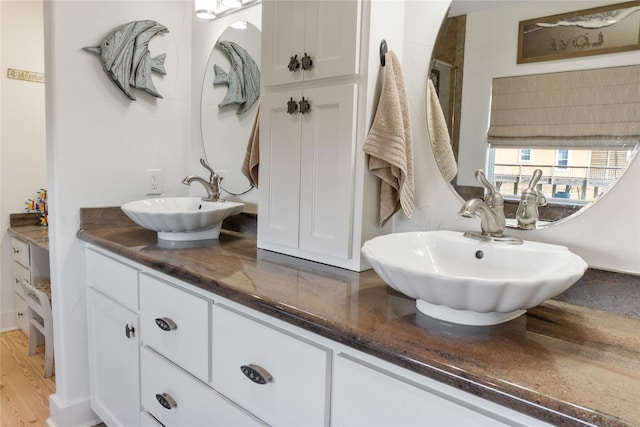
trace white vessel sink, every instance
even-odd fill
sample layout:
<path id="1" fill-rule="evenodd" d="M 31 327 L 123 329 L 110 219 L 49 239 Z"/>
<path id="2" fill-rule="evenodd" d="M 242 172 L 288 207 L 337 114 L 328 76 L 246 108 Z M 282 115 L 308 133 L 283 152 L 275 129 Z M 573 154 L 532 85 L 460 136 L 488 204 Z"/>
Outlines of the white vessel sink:
<path id="1" fill-rule="evenodd" d="M 148 199 L 132 201 L 124 204 L 120 207 L 128 217 L 140 226 L 157 232 L 159 240 L 178 241 L 192 241 L 218 238 L 223 219 L 242 212 L 244 204 L 230 201 L 218 202 L 206 202 L 198 197 L 169 197 Z"/>
<path id="2" fill-rule="evenodd" d="M 480 326 L 503 323 L 524 314 L 526 310 L 562 293 L 577 281 L 585 272 L 587 265 L 583 259 L 563 246 L 526 241 L 521 245 L 516 245 L 478 240 L 464 237 L 462 232 L 444 231 L 398 233 L 377 237 L 363 244 L 362 252 L 379 276 L 391 287 L 416 300 L 418 310 L 431 317 L 458 324 Z"/>

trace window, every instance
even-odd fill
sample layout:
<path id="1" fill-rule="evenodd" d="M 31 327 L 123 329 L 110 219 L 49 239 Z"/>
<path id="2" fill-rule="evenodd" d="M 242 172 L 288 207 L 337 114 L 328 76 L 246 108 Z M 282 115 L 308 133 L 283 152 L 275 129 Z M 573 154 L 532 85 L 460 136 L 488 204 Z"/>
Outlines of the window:
<path id="1" fill-rule="evenodd" d="M 563 149 L 561 150 L 557 150 L 556 153 L 556 167 L 563 169 L 566 169 L 569 163 L 569 150 Z"/>
<path id="2" fill-rule="evenodd" d="M 519 152 L 519 158 L 520 162 L 530 162 L 531 160 L 531 149 L 520 149 Z"/>
<path id="3" fill-rule="evenodd" d="M 599 150 L 586 148 L 558 149 L 551 147 L 539 147 L 528 149 L 501 147 L 492 148 L 491 156 L 493 160 L 488 168 L 488 172 L 499 191 L 507 199 L 518 200 L 523 189 L 527 188 L 530 179 L 535 169 L 540 169 L 544 172 L 539 182 L 542 192 L 548 198 L 571 199 L 571 203 L 584 204 L 599 197 L 614 181 L 618 179 L 630 162 L 636 149 L 636 145 Z"/>

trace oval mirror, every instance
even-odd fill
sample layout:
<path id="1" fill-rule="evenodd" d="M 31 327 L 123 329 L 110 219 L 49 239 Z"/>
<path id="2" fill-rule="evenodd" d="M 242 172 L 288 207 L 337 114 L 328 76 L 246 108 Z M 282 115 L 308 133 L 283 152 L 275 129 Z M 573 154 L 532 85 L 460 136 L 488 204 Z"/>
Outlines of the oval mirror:
<path id="1" fill-rule="evenodd" d="M 463 199 L 483 196 L 483 188 L 475 179 L 474 172 L 482 168 L 505 198 L 505 212 L 508 218 L 514 219 L 522 191 L 527 188 L 535 169 L 544 171 L 536 187 L 547 198 L 547 206 L 540 208 L 539 226 L 565 218 L 598 200 L 620 179 L 638 151 L 638 139 L 631 139 L 622 144 L 582 147 L 555 145 L 548 146 L 519 144 L 497 148 L 489 145 L 487 134 L 491 119 L 491 99 L 495 81 L 503 77 L 546 75 L 553 76 L 576 70 L 593 70 L 614 67 L 625 67 L 638 64 L 638 53 L 631 51 L 594 55 L 566 56 L 557 60 L 549 60 L 518 64 L 519 22 L 589 9 L 599 5 L 611 5 L 611 2 L 540 1 L 475 1 L 453 0 L 447 17 L 443 23 L 433 50 L 429 77 L 442 112 L 441 126 L 445 126 L 454 166 L 443 161 L 438 162 L 441 172 Z M 438 161 L 438 136 L 430 122 L 429 130 L 434 150 Z M 638 11 L 629 15 L 628 19 L 633 19 L 637 31 L 640 15 Z M 599 37 L 599 29 L 591 30 L 592 34 L 581 28 L 581 35 Z M 427 106 L 428 120 L 433 121 L 434 109 Z M 547 33 L 547 42 L 560 33 Z"/>
<path id="2" fill-rule="evenodd" d="M 251 63 L 260 64 L 261 40 L 260 31 L 251 23 L 240 21 L 229 26 L 221 35 L 211 52 L 205 73 L 201 101 L 201 126 L 205 156 L 210 166 L 223 176 L 222 187 L 228 194 L 237 195 L 250 191 L 253 187 L 241 170 L 251 132 L 257 113 L 259 89 L 259 76 L 256 84 L 255 73 L 250 70 Z"/>

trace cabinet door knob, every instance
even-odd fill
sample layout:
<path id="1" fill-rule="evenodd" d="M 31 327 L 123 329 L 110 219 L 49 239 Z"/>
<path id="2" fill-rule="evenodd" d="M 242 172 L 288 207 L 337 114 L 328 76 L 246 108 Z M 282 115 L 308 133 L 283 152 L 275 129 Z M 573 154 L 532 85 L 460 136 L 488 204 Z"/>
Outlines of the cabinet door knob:
<path id="1" fill-rule="evenodd" d="M 302 97 L 302 99 L 299 103 L 300 111 L 301 114 L 304 114 L 310 111 L 311 110 L 309 101 Z"/>
<path id="2" fill-rule="evenodd" d="M 290 62 L 289 60 L 288 68 L 290 72 L 294 72 L 298 70 L 300 67 L 300 62 L 297 57 L 297 55 L 293 55 L 295 56 L 290 57 Z"/>
<path id="3" fill-rule="evenodd" d="M 305 54 L 301 59 L 301 65 L 303 70 L 308 70 L 312 67 L 313 63 L 313 62 L 310 56 L 309 56 L 306 51 Z"/>
<path id="4" fill-rule="evenodd" d="M 135 327 L 132 325 L 126 324 L 125 329 L 125 334 L 127 338 L 130 338 L 135 337 Z"/>
<path id="5" fill-rule="evenodd" d="M 249 379 L 255 383 L 262 385 L 266 384 L 269 382 L 273 381 L 272 375 L 266 370 L 260 366 L 253 364 L 243 365 L 240 368 L 244 375 Z"/>
<path id="6" fill-rule="evenodd" d="M 16 254 L 20 253 L 20 250 L 16 248 L 12 248 L 14 254 Z"/>
<path id="7" fill-rule="evenodd" d="M 162 317 L 164 318 L 156 318 L 155 321 L 156 325 L 161 329 L 165 331 L 169 331 L 177 329 L 177 324 L 171 319 L 167 317 Z"/>
<path id="8" fill-rule="evenodd" d="M 293 100 L 292 96 L 289 101 L 287 103 L 287 113 L 290 114 L 294 114 L 297 112 L 298 106 L 297 102 Z"/>
<path id="9" fill-rule="evenodd" d="M 155 396 L 160 405 L 169 410 L 176 407 L 177 406 L 177 402 L 170 395 L 166 393 L 161 393 L 163 394 L 156 394 Z"/>

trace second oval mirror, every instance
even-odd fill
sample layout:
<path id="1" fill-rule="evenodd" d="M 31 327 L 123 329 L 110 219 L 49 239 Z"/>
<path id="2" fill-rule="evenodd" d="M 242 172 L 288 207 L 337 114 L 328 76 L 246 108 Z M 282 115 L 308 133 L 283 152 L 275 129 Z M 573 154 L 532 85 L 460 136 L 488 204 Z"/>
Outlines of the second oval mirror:
<path id="1" fill-rule="evenodd" d="M 638 138 L 615 135 L 606 139 L 585 135 L 580 142 L 573 135 L 564 140 L 526 137 L 488 141 L 490 127 L 501 121 L 495 119 L 496 112 L 495 101 L 492 112 L 492 98 L 497 99 L 496 87 L 508 80 L 509 85 L 519 84 L 518 79 L 556 79 L 574 72 L 590 73 L 606 69 L 629 71 L 633 79 L 639 72 L 637 51 L 575 57 L 522 64 L 517 64 L 519 22 L 540 17 L 546 20 L 551 16 L 610 6 L 612 2 L 564 1 L 545 2 L 533 1 L 454 1 L 439 34 L 432 56 L 430 75 L 440 101 L 457 165 L 457 174 L 450 182 L 463 199 L 482 196 L 482 188 L 474 179 L 476 169 L 483 169 L 508 202 L 505 206 L 507 217 L 514 218 L 522 190 L 527 188 L 535 170 L 540 169 L 543 173 L 536 186 L 548 199 L 548 206 L 540 209 L 541 222 L 546 223 L 565 218 L 598 200 L 620 179 L 638 150 Z M 580 119 L 581 127 L 597 129 L 596 120 L 586 114 Z M 553 126 L 554 113 L 542 107 L 542 115 L 552 119 L 547 123 L 537 123 L 542 127 Z M 525 98 L 516 94 L 516 108 L 524 108 Z M 627 19 L 640 20 L 639 11 L 629 15 Z M 606 126 L 616 128 L 616 119 Z M 593 29 L 593 37 L 598 38 L 598 29 Z M 596 77 L 596 82 L 601 83 L 603 77 Z"/>

